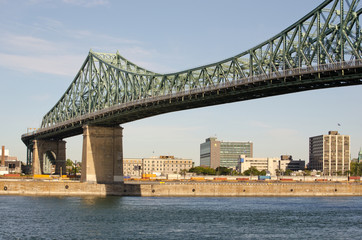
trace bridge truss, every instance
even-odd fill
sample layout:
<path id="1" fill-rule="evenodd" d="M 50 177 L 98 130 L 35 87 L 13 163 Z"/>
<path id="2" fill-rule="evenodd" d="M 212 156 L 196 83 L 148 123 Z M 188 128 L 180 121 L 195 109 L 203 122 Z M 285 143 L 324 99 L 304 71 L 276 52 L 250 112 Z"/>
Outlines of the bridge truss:
<path id="1" fill-rule="evenodd" d="M 326 0 L 307 15 L 280 33 L 260 44 L 238 55 L 216 63 L 170 74 L 159 74 L 140 67 L 124 58 L 120 54 L 100 53 L 90 51 L 80 70 L 71 84 L 62 97 L 44 117 L 39 131 L 30 135 L 35 136 L 54 137 L 56 132 L 58 138 L 81 134 L 81 127 L 86 123 L 102 125 L 115 125 L 167 112 L 244 100 L 293 92 L 322 88 L 362 84 L 361 61 L 362 52 L 361 48 L 362 34 L 361 23 L 362 3 L 358 0 Z M 28 136 L 23 136 L 23 140 Z"/>

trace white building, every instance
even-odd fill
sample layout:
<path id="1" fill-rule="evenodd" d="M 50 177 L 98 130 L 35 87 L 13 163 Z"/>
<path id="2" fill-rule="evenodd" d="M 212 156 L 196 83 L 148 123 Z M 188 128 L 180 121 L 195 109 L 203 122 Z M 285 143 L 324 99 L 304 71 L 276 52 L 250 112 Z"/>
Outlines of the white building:
<path id="1" fill-rule="evenodd" d="M 276 170 L 279 170 L 284 172 L 288 169 L 292 170 L 293 171 L 304 170 L 305 168 L 305 161 L 300 160 L 296 161 L 292 159 L 292 156 L 290 156 L 282 155 L 281 158 L 251 158 L 244 156 L 246 155 L 241 155 L 240 158 L 239 164 L 237 168 L 241 174 L 242 173 L 252 167 L 255 167 L 258 171 L 262 171 L 264 170 L 270 173 L 270 175 L 275 176 L 276 174 Z"/>
<path id="2" fill-rule="evenodd" d="M 254 167 L 259 171 L 263 171 L 263 170 L 267 171 L 272 175 L 276 175 L 276 171 L 279 167 L 279 158 L 254 158 L 246 157 L 245 155 L 241 155 L 238 167 L 237 167 L 240 173 L 242 173 L 252 167 Z"/>

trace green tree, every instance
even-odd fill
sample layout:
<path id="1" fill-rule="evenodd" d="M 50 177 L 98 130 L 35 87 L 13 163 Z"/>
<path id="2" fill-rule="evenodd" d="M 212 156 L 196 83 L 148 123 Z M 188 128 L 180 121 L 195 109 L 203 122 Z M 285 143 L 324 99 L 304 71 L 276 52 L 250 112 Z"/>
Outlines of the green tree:
<path id="1" fill-rule="evenodd" d="M 287 169 L 284 174 L 284 175 L 289 176 L 293 173 L 293 171 L 289 169 Z"/>
<path id="2" fill-rule="evenodd" d="M 71 172 L 73 168 L 74 163 L 73 162 L 72 160 L 68 159 L 66 161 L 66 173 L 68 176 Z"/>
<path id="3" fill-rule="evenodd" d="M 249 169 L 243 172 L 243 175 L 248 176 L 252 175 L 255 176 L 259 175 L 261 173 L 255 168 L 257 167 L 250 167 Z"/>
<path id="4" fill-rule="evenodd" d="M 311 171 L 310 170 L 306 170 L 304 171 L 305 175 L 306 176 L 311 176 Z"/>
<path id="5" fill-rule="evenodd" d="M 206 175 L 216 175 L 216 173 L 215 169 L 211 168 L 204 168 L 203 174 Z"/>
<path id="6" fill-rule="evenodd" d="M 215 170 L 211 168 L 206 167 L 206 168 L 199 166 L 192 168 L 188 171 L 191 172 L 196 173 L 198 175 L 215 175 Z"/>
<path id="7" fill-rule="evenodd" d="M 232 170 L 226 167 L 220 167 L 216 168 L 216 174 L 219 175 L 230 175 L 230 174 Z"/>
<path id="8" fill-rule="evenodd" d="M 68 159 L 66 161 L 66 166 L 73 166 L 73 164 L 74 164 L 72 160 Z"/>
<path id="9" fill-rule="evenodd" d="M 263 171 L 260 171 L 259 175 L 264 176 L 266 176 L 266 170 L 261 170 Z"/>
<path id="10" fill-rule="evenodd" d="M 180 173 L 179 174 L 184 177 L 184 180 L 187 172 L 189 172 L 185 169 L 180 170 Z"/>
<path id="11" fill-rule="evenodd" d="M 197 166 L 198 167 L 194 167 L 190 169 L 189 168 L 189 172 L 196 173 L 197 175 L 201 175 L 203 173 L 204 169 L 203 167 Z"/>
<path id="12" fill-rule="evenodd" d="M 351 170 L 350 169 L 350 174 L 353 176 L 361 176 L 362 172 L 362 162 L 360 163 L 355 162 L 351 162 L 350 168 Z"/>

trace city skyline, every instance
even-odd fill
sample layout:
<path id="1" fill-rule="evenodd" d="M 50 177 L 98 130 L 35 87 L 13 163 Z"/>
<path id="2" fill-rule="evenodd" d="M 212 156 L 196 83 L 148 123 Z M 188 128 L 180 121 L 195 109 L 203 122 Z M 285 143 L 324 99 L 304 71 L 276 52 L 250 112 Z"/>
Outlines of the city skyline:
<path id="1" fill-rule="evenodd" d="M 39 128 L 42 118 L 59 99 L 68 87 L 91 49 L 104 52 L 114 52 L 118 49 L 121 55 L 141 66 L 157 72 L 173 72 L 214 62 L 236 55 L 277 34 L 317 7 L 322 1 L 293 2 L 284 0 L 270 2 L 260 0 L 246 3 L 231 1 L 208 1 L 208 5 L 201 1 L 166 2 L 160 1 L 131 3 L 124 1 L 89 1 L 75 0 L 59 1 L 33 0 L 16 2 L 0 0 L 0 29 L 4 36 L 0 40 L 0 70 L 2 114 L 0 133 L 0 143 L 25 162 L 26 148 L 19 137 L 30 128 Z M 208 137 L 217 137 L 226 141 L 250 141 L 254 143 L 254 156 L 259 157 L 278 157 L 282 155 L 292 155 L 294 159 L 308 160 L 308 138 L 336 130 L 342 134 L 351 136 L 351 158 L 357 157 L 362 144 L 362 127 L 359 121 L 362 115 L 355 105 L 362 100 L 361 86 L 354 86 L 296 93 L 241 102 L 165 114 L 124 124 L 124 158 L 147 157 L 162 155 L 173 155 L 183 158 L 191 158 L 198 166 L 200 153 L 199 146 Z M 80 161 L 82 149 L 81 135 L 67 140 L 67 158 Z"/>

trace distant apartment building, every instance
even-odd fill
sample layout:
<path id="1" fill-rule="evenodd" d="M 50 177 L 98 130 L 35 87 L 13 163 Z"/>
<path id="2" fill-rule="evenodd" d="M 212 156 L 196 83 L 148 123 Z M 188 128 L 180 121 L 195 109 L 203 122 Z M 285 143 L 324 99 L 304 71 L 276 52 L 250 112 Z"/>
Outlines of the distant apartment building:
<path id="1" fill-rule="evenodd" d="M 361 163 L 362 161 L 362 149 L 360 149 L 360 152 L 359 150 L 357 161 L 358 159 L 358 163 Z"/>
<path id="2" fill-rule="evenodd" d="M 144 174 L 152 174 L 165 175 L 169 174 L 180 173 L 180 171 L 184 169 L 188 170 L 193 167 L 193 163 L 191 159 L 184 159 L 176 158 L 173 156 L 159 156 L 161 157 L 143 158 L 124 158 L 123 163 L 123 172 L 124 176 L 137 176 L 141 177 L 143 173 Z"/>
<path id="3" fill-rule="evenodd" d="M 328 135 L 321 135 L 309 138 L 309 168 L 322 171 L 324 175 L 335 175 L 338 173 L 344 174 L 345 172 L 350 170 L 350 136 L 346 135 L 341 135 L 336 131 L 329 131 Z"/>
<path id="4" fill-rule="evenodd" d="M 236 168 L 241 155 L 245 155 L 248 157 L 253 157 L 253 143 L 249 141 L 250 142 L 230 142 L 218 141 L 216 137 L 210 137 L 205 140 L 205 142 L 200 144 L 200 165 L 209 167 L 214 168 L 221 167 Z"/>

